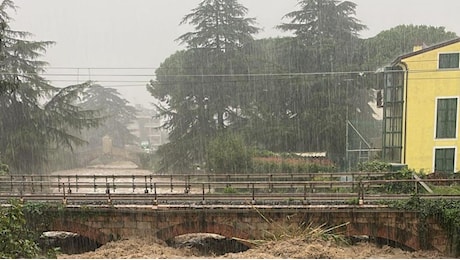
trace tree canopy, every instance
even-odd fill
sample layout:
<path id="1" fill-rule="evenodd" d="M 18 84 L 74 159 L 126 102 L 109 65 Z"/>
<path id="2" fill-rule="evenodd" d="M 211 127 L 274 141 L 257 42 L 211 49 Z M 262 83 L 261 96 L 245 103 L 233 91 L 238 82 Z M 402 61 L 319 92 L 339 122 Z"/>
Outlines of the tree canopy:
<path id="1" fill-rule="evenodd" d="M 238 107 L 236 86 L 234 74 L 247 71 L 239 65 L 242 61 L 239 50 L 254 40 L 251 36 L 260 30 L 253 25 L 256 21 L 252 18 L 246 18 L 247 9 L 235 0 L 204 0 L 189 14 L 184 17 L 182 23 L 189 23 L 195 26 L 196 31 L 181 35 L 178 39 L 181 43 L 186 44 L 188 49 L 177 53 L 166 60 L 156 72 L 157 80 L 150 83 L 147 89 L 155 98 L 163 102 L 164 106 L 158 106 L 161 115 L 167 118 L 165 126 L 170 132 L 169 143 L 160 148 L 158 152 L 163 155 L 162 168 L 172 168 L 187 169 L 186 165 L 205 162 L 206 152 L 209 141 L 219 132 L 224 131 L 229 126 Z"/>
<path id="2" fill-rule="evenodd" d="M 165 121 L 164 127 L 169 130 L 171 142 L 159 148 L 163 168 L 186 170 L 196 163 L 207 163 L 208 168 L 231 170 L 222 163 L 216 167 L 216 161 L 223 162 L 216 150 L 219 145 L 227 146 L 225 138 L 239 136 L 238 142 L 244 141 L 245 145 L 277 152 L 311 152 L 326 151 L 335 162 L 344 166 L 346 145 L 357 135 L 373 145 L 380 135 L 380 122 L 376 119 L 375 92 L 380 86 L 378 74 L 373 72 L 390 60 L 407 51 L 417 42 L 423 41 L 427 44 L 455 36 L 441 28 L 421 26 L 401 26 L 382 33 L 371 39 L 359 39 L 359 33 L 367 27 L 355 17 L 356 4 L 349 1 L 325 0 L 299 0 L 300 9 L 289 13 L 284 17 L 291 21 L 278 25 L 278 29 L 293 32 L 293 37 L 275 38 L 245 41 L 237 40 L 230 46 L 225 39 L 250 39 L 246 35 L 258 32 L 250 25 L 255 20 L 239 17 L 240 21 L 248 21 L 245 32 L 230 26 L 222 26 L 223 21 L 231 21 L 227 7 L 231 5 L 238 6 L 241 10 L 238 16 L 248 11 L 233 1 L 204 1 L 181 21 L 195 25 L 195 31 L 180 36 L 178 40 L 189 48 L 176 53 L 167 58 L 156 71 L 156 79 L 149 84 L 148 89 L 154 98 L 161 101 L 160 109 Z M 353 129 L 353 134 L 346 136 L 347 128 Z M 210 151 L 217 154 L 211 157 Z"/>
<path id="3" fill-rule="evenodd" d="M 44 70 L 46 63 L 38 59 L 53 42 L 26 40 L 31 34 L 24 32 L 14 31 L 9 26 L 10 18 L 7 11 L 15 8 L 11 0 L 3 0 L 0 6 L 0 54 L 1 58 L 0 69 L 0 148 L 0 161 L 9 165 L 10 172 L 31 173 L 39 173 L 43 171 L 50 153 L 58 149 L 67 148 L 71 149 L 86 142 L 78 135 L 82 129 L 98 126 L 100 121 L 96 111 L 80 109 L 78 103 L 88 85 L 84 84 L 74 85 L 63 88 L 58 88 L 51 85 L 40 75 Z"/>

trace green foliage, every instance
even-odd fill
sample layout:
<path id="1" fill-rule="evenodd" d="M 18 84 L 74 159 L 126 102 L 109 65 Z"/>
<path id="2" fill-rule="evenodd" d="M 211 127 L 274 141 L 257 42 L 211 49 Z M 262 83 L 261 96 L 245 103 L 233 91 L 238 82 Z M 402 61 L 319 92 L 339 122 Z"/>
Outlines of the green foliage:
<path id="1" fill-rule="evenodd" d="M 394 182 L 386 183 L 383 187 L 383 192 L 390 193 L 395 193 L 410 194 L 415 192 L 414 182 L 406 182 L 400 181 L 402 182 L 396 181 L 398 182 Z M 389 180 L 409 180 L 413 179 L 413 174 L 415 174 L 413 171 L 405 168 L 401 170 L 396 172 L 390 172 L 386 174 L 385 173 L 384 179 Z"/>
<path id="2" fill-rule="evenodd" d="M 222 134 L 212 140 L 208 147 L 207 164 L 207 168 L 211 171 L 218 173 L 244 173 L 251 172 L 252 158 L 252 149 L 247 147 L 240 136 L 231 134 Z"/>
<path id="3" fill-rule="evenodd" d="M 294 37 L 267 39 L 252 41 L 249 36 L 254 32 L 251 19 L 242 19 L 247 10 L 233 0 L 225 1 L 205 0 L 182 21 L 195 26 L 193 31 L 180 36 L 178 40 L 187 45 L 188 50 L 178 52 L 166 59 L 156 71 L 156 80 L 151 82 L 148 89 L 154 97 L 162 102 L 158 107 L 166 121 L 164 126 L 170 133 L 170 143 L 160 148 L 161 164 L 163 168 L 173 168 L 186 171 L 191 169 L 191 165 L 205 161 L 209 142 L 223 130 L 230 130 L 243 136 L 247 145 L 276 152 L 286 152 L 327 151 L 332 161 L 341 162 L 345 156 L 344 148 L 347 141 L 345 135 L 347 127 L 346 118 L 358 128 L 366 140 L 380 136 L 381 123 L 374 118 L 374 111 L 369 104 L 375 100 L 374 90 L 379 88 L 383 80 L 373 73 L 333 73 L 339 71 L 373 71 L 387 64 L 397 56 L 411 50 L 416 41 L 431 44 L 456 35 L 443 29 L 423 26 L 407 26 L 397 27 L 368 40 L 358 39 L 359 32 L 367 27 L 354 17 L 356 5 L 349 1 L 329 0 L 325 1 L 309 0 L 299 1 L 299 9 L 285 15 L 290 21 L 279 26 L 282 30 L 293 32 Z M 288 164 L 254 165 L 255 171 L 324 171 L 303 165 L 303 169 L 294 169 Z M 245 22 L 241 28 L 236 28 L 236 24 L 228 21 Z M 231 4 L 235 7 L 235 13 L 229 12 Z"/>
<path id="4" fill-rule="evenodd" d="M 300 9 L 286 14 L 284 18 L 290 18 L 292 22 L 282 24 L 277 28 L 287 31 L 291 31 L 300 39 L 312 45 L 319 47 L 321 52 L 330 47 L 335 45 L 335 43 L 349 41 L 350 38 L 358 36 L 359 32 L 367 28 L 364 24 L 360 24 L 359 20 L 354 17 L 355 15 L 356 4 L 349 1 L 327 0 L 299 0 L 299 5 Z"/>
<path id="5" fill-rule="evenodd" d="M 158 155 L 155 153 L 149 153 L 141 152 L 143 153 L 138 153 L 137 156 L 139 157 L 140 161 L 140 165 L 142 169 L 151 170 L 153 170 L 158 163 Z"/>
<path id="6" fill-rule="evenodd" d="M 1 63 L 0 72 L 8 72 L 0 74 L 0 142 L 2 161 L 8 164 L 12 172 L 31 173 L 38 173 L 43 172 L 49 157 L 49 152 L 63 148 L 71 149 L 86 142 L 78 134 L 83 129 L 97 126 L 99 122 L 95 111 L 80 109 L 77 104 L 88 84 L 81 84 L 60 88 L 52 86 L 41 76 L 47 63 L 38 59 L 53 42 L 27 40 L 31 35 L 25 32 L 15 31 L 9 27 L 10 19 L 7 12 L 15 8 L 12 1 L 4 0 L 0 5 L 0 57 Z"/>
<path id="7" fill-rule="evenodd" d="M 183 34 L 177 39 L 183 44 L 187 44 L 187 48 L 203 48 L 221 51 L 230 51 L 240 47 L 244 44 L 253 40 L 252 35 L 257 33 L 260 29 L 254 26 L 255 19 L 245 17 L 248 11 L 243 5 L 239 4 L 237 0 L 204 0 L 199 5 L 183 18 L 181 24 L 190 23 L 196 31 Z"/>
<path id="8" fill-rule="evenodd" d="M 441 195 L 460 195 L 460 187 L 459 185 L 445 186 L 436 186 L 430 185 L 430 187 L 433 191 L 434 194 Z"/>
<path id="9" fill-rule="evenodd" d="M 119 147 L 123 147 L 127 144 L 132 144 L 136 138 L 127 127 L 135 119 L 136 109 L 132 106 L 128 105 L 128 101 L 122 98 L 116 89 L 109 88 L 96 84 L 91 84 L 85 92 L 84 98 L 79 105 L 82 109 L 98 111 L 100 115 L 105 120 L 96 128 L 91 128 L 83 132 L 83 135 L 88 142 L 90 147 L 102 147 L 102 138 L 107 135 L 111 137 L 113 145 Z"/>
<path id="10" fill-rule="evenodd" d="M 429 218 L 433 218 L 440 221 L 440 223 L 444 229 L 448 234 L 448 236 L 451 240 L 452 253 L 458 256 L 460 253 L 460 238 L 459 234 L 460 230 L 460 201 L 446 199 L 428 200 L 422 199 L 417 196 L 413 196 L 412 198 L 406 201 L 389 202 L 389 206 L 394 208 L 420 212 L 419 213 L 420 222 L 419 225 L 419 232 L 420 242 L 422 246 L 427 247 L 426 242 L 429 235 L 427 231 L 427 224 L 426 220 Z"/>
<path id="11" fill-rule="evenodd" d="M 360 162 L 357 167 L 359 171 L 366 172 L 386 172 L 390 171 L 391 167 L 392 166 L 388 163 L 379 161 L 371 161 L 369 162 Z"/>
<path id="12" fill-rule="evenodd" d="M 27 221 L 26 225 L 28 229 L 33 232 L 37 236 L 36 238 L 37 240 L 39 235 L 43 231 L 49 229 L 49 226 L 57 215 L 49 210 L 52 206 L 48 203 L 30 203 L 28 202 L 23 205 L 22 209 L 25 217 Z"/>
<path id="13" fill-rule="evenodd" d="M 415 172 L 406 168 L 403 168 L 397 171 L 393 171 L 391 164 L 385 162 L 377 161 L 373 161 L 369 162 L 359 163 L 357 167 L 359 171 L 368 172 L 385 173 L 382 179 L 389 180 L 393 180 L 396 182 L 390 182 L 386 183 L 380 188 L 373 189 L 378 191 L 376 192 L 381 192 L 393 194 L 395 193 L 408 194 L 414 193 L 415 191 L 414 182 L 406 182 L 402 181 L 398 182 L 397 180 L 412 180 Z"/>
<path id="14" fill-rule="evenodd" d="M 164 127 L 170 131 L 169 142 L 159 149 L 159 155 L 163 158 L 160 162 L 160 170 L 173 169 L 179 171 L 189 171 L 194 163 L 202 164 L 206 159 L 208 144 L 215 136 L 226 129 L 231 124 L 239 119 L 238 113 L 234 110 L 240 105 L 237 101 L 243 96 L 236 88 L 232 74 L 239 74 L 247 72 L 247 67 L 241 64 L 245 59 L 240 56 L 239 50 L 246 44 L 253 41 L 252 34 L 258 33 L 259 29 L 253 26 L 254 19 L 245 17 L 247 9 L 235 0 L 218 1 L 214 0 L 204 0 L 189 14 L 184 17 L 182 23 L 189 23 L 197 30 L 182 35 L 177 39 L 188 47 L 187 51 L 179 52 L 167 59 L 156 72 L 157 81 L 152 81 L 147 88 L 155 98 L 163 102 L 158 108 L 161 117 L 167 117 Z M 204 74 L 209 75 L 230 75 L 224 78 L 220 76 L 200 77 Z"/>
<path id="15" fill-rule="evenodd" d="M 372 58 L 366 59 L 365 66 L 372 70 L 383 66 L 390 63 L 399 56 L 413 51 L 413 47 L 417 45 L 422 45 L 429 46 L 458 37 L 454 32 L 446 31 L 446 27 L 438 27 L 423 25 L 400 25 L 390 29 L 380 32 L 379 34 L 372 38 L 364 40 L 365 53 L 373 53 Z"/>
<path id="16" fill-rule="evenodd" d="M 23 212 L 23 206 L 16 201 L 12 201 L 10 207 L 4 207 L 0 209 L 0 258 L 38 258 L 40 250 L 37 244 L 34 240 L 34 235 L 31 231 L 27 229 L 25 216 Z"/>
<path id="17" fill-rule="evenodd" d="M 234 188 L 230 186 L 228 186 L 224 188 L 223 193 L 228 194 L 236 194 L 237 192 L 238 191 Z"/>
<path id="18" fill-rule="evenodd" d="M 9 173 L 9 169 L 8 165 L 1 163 L 1 160 L 0 162 L 0 175 L 8 174 Z"/>

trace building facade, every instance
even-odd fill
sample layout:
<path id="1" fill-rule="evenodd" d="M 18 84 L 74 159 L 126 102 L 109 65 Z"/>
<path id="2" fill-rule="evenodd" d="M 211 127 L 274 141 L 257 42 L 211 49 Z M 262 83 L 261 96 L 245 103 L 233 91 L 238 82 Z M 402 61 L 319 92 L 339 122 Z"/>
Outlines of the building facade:
<path id="1" fill-rule="evenodd" d="M 157 111 L 153 109 L 147 109 L 139 105 L 136 105 L 137 114 L 136 115 L 136 120 L 130 125 L 129 129 L 134 135 L 138 137 L 139 141 L 139 146 L 145 150 L 152 151 L 152 152 L 157 150 L 159 146 L 167 142 L 168 137 L 167 132 L 160 128 L 162 124 L 161 119 L 156 117 Z"/>
<path id="2" fill-rule="evenodd" d="M 436 172 L 447 172 L 452 173 L 460 170 L 459 152 L 460 140 L 458 132 L 460 87 L 460 38 L 458 38 L 425 48 L 420 47 L 408 54 L 399 57 L 385 70 L 383 100 L 383 142 L 382 147 L 383 159 L 388 162 L 406 164 L 409 168 L 427 173 Z"/>

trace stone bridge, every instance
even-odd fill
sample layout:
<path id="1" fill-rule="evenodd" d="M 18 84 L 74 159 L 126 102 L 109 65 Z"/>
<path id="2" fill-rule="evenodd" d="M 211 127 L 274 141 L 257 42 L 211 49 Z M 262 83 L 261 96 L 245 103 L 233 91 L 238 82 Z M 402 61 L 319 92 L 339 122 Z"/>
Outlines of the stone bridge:
<path id="1" fill-rule="evenodd" d="M 101 148 L 82 151 L 78 152 L 75 154 L 79 161 L 81 165 L 88 165 L 92 161 L 105 156 L 115 159 L 130 161 L 141 167 L 141 164 L 139 154 L 143 153 L 141 149 L 137 150 L 132 150 L 120 148 L 115 146 L 110 148 L 110 151 L 105 151 Z"/>
<path id="2" fill-rule="evenodd" d="M 384 239 L 398 243 L 414 250 L 427 249 L 435 249 L 444 253 L 452 253 L 452 246 L 447 234 L 441 227 L 436 219 L 428 219 L 426 223 L 427 230 L 423 232 L 420 226 L 420 220 L 417 212 L 396 210 L 381 207 L 345 206 L 325 206 L 317 207 L 313 206 L 297 207 L 253 207 L 249 206 L 217 207 L 200 205 L 196 206 L 184 206 L 116 207 L 69 207 L 64 210 L 57 210 L 54 221 L 48 226 L 48 230 L 54 230 L 74 232 L 103 244 L 109 241 L 132 236 L 154 236 L 162 240 L 167 241 L 179 235 L 191 233 L 214 233 L 230 238 L 240 238 L 240 242 L 261 239 L 269 239 L 274 234 L 280 234 L 281 227 L 298 227 L 302 224 L 311 225 L 324 225 L 324 227 L 336 227 L 333 233 L 349 236 L 365 236 Z"/>

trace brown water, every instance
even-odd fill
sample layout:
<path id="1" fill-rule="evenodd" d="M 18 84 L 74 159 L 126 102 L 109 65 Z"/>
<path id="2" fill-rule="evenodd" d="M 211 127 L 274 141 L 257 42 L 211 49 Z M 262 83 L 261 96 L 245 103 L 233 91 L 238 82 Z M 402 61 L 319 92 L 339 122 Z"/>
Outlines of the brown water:
<path id="1" fill-rule="evenodd" d="M 270 241 L 241 253 L 229 253 L 222 256 L 203 255 L 192 248 L 188 248 L 176 249 L 168 246 L 164 243 L 151 238 L 131 238 L 127 239 L 108 243 L 92 252 L 74 255 L 59 255 L 58 258 L 96 259 L 106 259 L 151 258 L 221 258 L 266 259 L 280 258 L 327 259 L 348 259 L 352 258 L 357 259 L 371 258 L 396 259 L 421 258 L 425 259 L 444 258 L 440 253 L 432 251 L 407 252 L 400 249 L 387 246 L 380 247 L 374 244 L 368 243 L 361 243 L 352 246 L 342 245 L 338 245 L 334 242 L 321 240 L 307 241 L 301 238 L 296 238 L 280 241 Z"/>
<path id="2" fill-rule="evenodd" d="M 134 163 L 127 161 L 122 161 L 104 165 L 103 165 L 96 165 L 85 168 L 81 168 L 68 170 L 58 171 L 52 173 L 55 177 L 52 181 L 56 183 L 64 183 L 67 188 L 69 184 L 73 194 L 74 192 L 88 194 L 95 193 L 104 194 L 107 188 L 106 184 L 108 183 L 110 188 L 111 193 L 144 193 L 146 183 L 150 190 L 150 183 L 158 183 L 157 192 L 165 194 L 170 193 L 184 193 L 185 182 L 183 185 L 180 181 L 175 182 L 172 190 L 170 186 L 170 176 L 154 175 L 151 181 L 149 177 L 145 178 L 145 176 L 149 176 L 153 174 L 153 171 L 138 169 Z M 88 187 L 83 187 L 79 186 L 77 190 L 75 183 L 75 176 L 78 176 L 78 182 L 90 184 Z M 51 189 L 51 192 L 61 192 L 58 187 Z M 200 189 L 199 189 L 189 191 L 198 193 L 203 191 Z M 93 185 L 95 175 L 97 184 L 95 188 Z M 135 188 L 131 186 L 132 181 L 134 176 Z M 122 182 L 127 185 L 125 187 L 121 187 Z M 122 175 L 124 176 L 128 175 L 129 177 L 116 177 Z M 58 182 L 57 176 L 61 176 L 61 177 Z M 69 177 L 62 177 L 62 176 L 71 176 Z M 106 178 L 102 176 L 110 176 Z M 115 176 L 114 180 L 111 176 Z"/>

